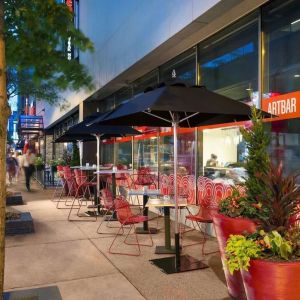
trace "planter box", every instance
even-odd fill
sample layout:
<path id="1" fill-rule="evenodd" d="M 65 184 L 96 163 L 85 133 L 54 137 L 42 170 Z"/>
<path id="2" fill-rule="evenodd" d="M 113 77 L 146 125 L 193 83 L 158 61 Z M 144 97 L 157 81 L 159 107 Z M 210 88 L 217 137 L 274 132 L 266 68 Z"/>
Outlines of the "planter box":
<path id="1" fill-rule="evenodd" d="M 5 233 L 7 235 L 11 235 L 22 234 L 33 233 L 34 231 L 34 226 L 32 217 L 30 213 L 28 212 L 23 212 L 25 213 L 21 213 L 21 215 L 19 219 L 10 220 L 6 220 L 6 224 Z"/>
<path id="2" fill-rule="evenodd" d="M 7 206 L 16 205 L 22 205 L 24 204 L 21 193 L 14 193 L 11 195 L 6 197 L 6 204 Z"/>
<path id="3" fill-rule="evenodd" d="M 242 234 L 245 232 L 252 233 L 256 231 L 256 224 L 252 220 L 244 218 L 231 218 L 221 214 L 215 214 L 213 217 L 213 221 L 217 238 L 221 256 L 222 263 L 227 285 L 228 291 L 232 298 L 242 300 L 246 299 L 246 295 L 241 274 L 242 273 L 236 270 L 232 276 L 229 272 L 225 260 L 225 249 L 227 240 L 230 234 Z"/>
<path id="4" fill-rule="evenodd" d="M 286 262 L 275 262 L 258 259 L 256 260 L 251 260 L 250 263 L 249 272 L 242 270 L 242 275 L 246 293 L 248 300 L 262 300 L 266 299 L 279 300 L 286 300 L 299 299 L 300 295 L 299 275 L 300 273 L 300 261 Z"/>

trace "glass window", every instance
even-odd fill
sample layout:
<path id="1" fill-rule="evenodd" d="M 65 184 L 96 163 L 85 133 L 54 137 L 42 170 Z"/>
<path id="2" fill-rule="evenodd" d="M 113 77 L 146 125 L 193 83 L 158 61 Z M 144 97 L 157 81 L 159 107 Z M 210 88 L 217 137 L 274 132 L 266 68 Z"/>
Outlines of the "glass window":
<path id="1" fill-rule="evenodd" d="M 195 174 L 195 131 L 187 133 L 178 133 L 178 163 L 177 167 L 178 174 L 182 175 L 182 176 Z M 160 173 L 169 175 L 174 173 L 174 163 L 173 158 L 174 152 L 173 135 L 160 137 L 159 150 L 160 159 L 159 170 Z"/>
<path id="2" fill-rule="evenodd" d="M 222 181 L 227 184 L 233 184 L 243 182 L 246 175 L 245 170 L 243 167 L 246 154 L 246 147 L 238 127 L 223 127 L 225 128 L 209 129 L 199 132 L 198 138 L 202 137 L 203 149 L 198 163 L 199 169 L 198 168 L 199 175 L 203 175 L 212 179 L 217 179 L 218 181 Z"/>
<path id="3" fill-rule="evenodd" d="M 279 162 L 283 162 L 284 169 L 287 173 L 294 172 L 298 172 L 300 168 L 300 154 L 299 150 L 300 144 L 300 119 L 289 119 L 291 120 L 277 121 L 271 123 L 271 136 L 270 155 L 273 161 L 277 163 Z M 300 183 L 300 179 L 298 177 L 298 183 Z"/>
<path id="4" fill-rule="evenodd" d="M 127 141 L 129 142 L 115 143 L 116 153 L 116 159 L 115 164 L 119 165 L 117 164 L 125 165 L 129 168 L 132 164 L 132 143 L 131 141 Z"/>
<path id="5" fill-rule="evenodd" d="M 107 164 L 113 164 L 114 162 L 114 145 L 113 143 L 109 143 L 105 144 L 101 143 L 100 150 L 100 162 L 102 165 Z"/>
<path id="6" fill-rule="evenodd" d="M 143 93 L 147 87 L 154 87 L 157 85 L 158 81 L 158 70 L 155 70 L 151 72 L 133 82 L 133 94 L 136 95 L 140 93 Z"/>
<path id="7" fill-rule="evenodd" d="M 157 172 L 158 168 L 158 155 L 157 151 L 158 149 L 157 140 L 157 136 L 156 138 L 155 136 L 150 138 L 141 140 L 134 140 L 134 169 L 137 169 L 141 167 L 150 167 L 153 172 Z"/>
<path id="8" fill-rule="evenodd" d="M 205 85 L 208 89 L 233 99 L 241 101 L 258 103 L 258 20 L 256 15 L 251 15 L 225 29 L 199 44 L 198 49 L 199 74 L 200 84 Z"/>
<path id="9" fill-rule="evenodd" d="M 290 1 L 273 1 L 270 5 L 266 5 L 262 11 L 262 29 L 264 34 L 263 53 L 263 92 L 265 97 L 296 91 L 300 91 L 300 57 L 299 53 L 300 37 L 300 2 L 296 0 Z"/>
<path id="10" fill-rule="evenodd" d="M 167 84 L 178 82 L 185 82 L 190 85 L 195 85 L 196 81 L 196 50 L 197 49 L 193 48 L 185 52 L 163 65 L 160 69 L 160 82 L 164 82 Z"/>

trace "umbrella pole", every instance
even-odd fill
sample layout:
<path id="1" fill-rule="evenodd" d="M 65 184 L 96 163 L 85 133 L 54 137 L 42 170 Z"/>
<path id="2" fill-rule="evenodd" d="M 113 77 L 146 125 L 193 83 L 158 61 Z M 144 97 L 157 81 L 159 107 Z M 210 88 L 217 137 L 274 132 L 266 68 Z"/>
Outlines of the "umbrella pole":
<path id="1" fill-rule="evenodd" d="M 80 167 L 82 167 L 82 141 L 81 140 L 77 141 L 79 142 L 79 148 L 80 162 Z"/>
<path id="2" fill-rule="evenodd" d="M 179 238 L 178 217 L 178 194 L 177 177 L 177 173 L 178 147 L 178 137 L 177 132 L 178 124 L 176 121 L 172 123 L 173 130 L 174 148 L 174 191 L 175 211 L 175 267 L 177 271 L 180 271 L 180 242 Z"/>
<path id="3" fill-rule="evenodd" d="M 100 173 L 99 175 L 100 167 L 100 136 L 98 135 L 96 135 L 97 145 L 97 199 L 99 199 L 99 194 L 100 178 Z"/>

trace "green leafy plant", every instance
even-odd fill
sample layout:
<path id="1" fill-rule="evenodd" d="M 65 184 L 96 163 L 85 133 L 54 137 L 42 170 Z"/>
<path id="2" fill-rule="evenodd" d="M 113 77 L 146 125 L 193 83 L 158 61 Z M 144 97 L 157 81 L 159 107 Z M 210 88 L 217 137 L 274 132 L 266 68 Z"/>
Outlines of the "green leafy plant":
<path id="1" fill-rule="evenodd" d="M 41 166 L 45 165 L 44 164 L 43 158 L 39 156 L 40 157 L 36 157 L 35 161 L 35 165 L 36 167 Z"/>
<path id="2" fill-rule="evenodd" d="M 268 215 L 268 211 L 263 207 L 261 203 L 256 203 L 247 200 L 249 199 L 245 196 L 242 196 L 237 188 L 233 187 L 233 191 L 231 195 L 222 200 L 219 207 L 219 212 L 230 217 L 236 218 L 237 217 L 245 217 L 253 219 L 265 219 Z"/>
<path id="3" fill-rule="evenodd" d="M 295 245 L 289 240 L 285 238 L 276 231 L 272 231 L 267 234 L 264 230 L 260 230 L 252 235 L 245 236 L 241 235 L 231 235 L 227 241 L 225 252 L 226 252 L 226 262 L 229 270 L 232 275 L 235 270 L 244 270 L 248 271 L 248 267 L 250 266 L 250 260 L 260 258 L 270 258 L 274 257 L 278 259 L 287 260 L 291 259 L 294 253 Z M 298 251 L 300 249 L 297 247 Z"/>
<path id="4" fill-rule="evenodd" d="M 229 239 L 227 240 L 226 249 L 225 248 L 226 254 L 226 260 L 229 271 L 232 275 L 235 270 L 242 269 L 247 270 L 250 265 L 250 258 L 257 258 L 261 257 L 262 253 L 261 247 L 252 239 L 248 239 L 242 235 L 230 235 Z"/>
<path id="5" fill-rule="evenodd" d="M 73 143 L 73 149 L 71 163 L 70 161 L 71 166 L 76 166 L 80 165 L 80 160 L 79 149 L 76 143 Z"/>

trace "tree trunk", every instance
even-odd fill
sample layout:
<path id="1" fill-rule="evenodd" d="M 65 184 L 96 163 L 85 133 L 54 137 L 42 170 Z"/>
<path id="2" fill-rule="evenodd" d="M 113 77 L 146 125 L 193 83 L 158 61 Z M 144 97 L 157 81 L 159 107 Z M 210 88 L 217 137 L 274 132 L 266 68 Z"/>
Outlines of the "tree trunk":
<path id="1" fill-rule="evenodd" d="M 0 295 L 0 299 L 3 299 L 4 279 L 4 272 L 5 250 L 5 217 L 6 195 L 6 149 L 7 127 L 8 118 L 10 114 L 10 109 L 8 105 L 7 99 L 6 82 L 6 71 L 5 50 L 4 27 L 4 0 L 0 0 L 0 113 L 1 111 L 0 118 Z"/>

